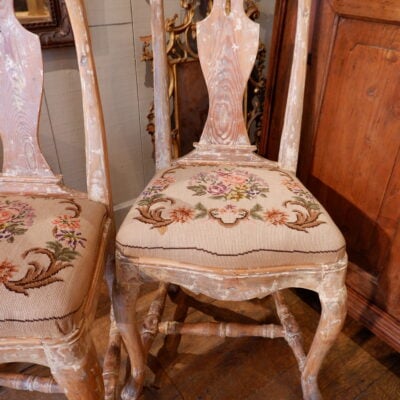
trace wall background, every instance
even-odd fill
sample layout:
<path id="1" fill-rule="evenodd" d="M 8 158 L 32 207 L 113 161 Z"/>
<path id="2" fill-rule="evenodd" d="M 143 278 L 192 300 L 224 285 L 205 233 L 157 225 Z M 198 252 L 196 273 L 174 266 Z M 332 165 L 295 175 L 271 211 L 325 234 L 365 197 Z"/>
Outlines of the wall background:
<path id="1" fill-rule="evenodd" d="M 150 24 L 149 5 L 147 0 L 85 0 L 92 39 L 104 112 L 108 143 L 114 204 L 119 220 L 128 209 L 132 200 L 139 194 L 154 172 L 151 140 L 146 130 L 148 109 L 153 97 L 151 72 L 146 64 L 141 61 L 142 45 L 139 37 L 150 34 Z M 54 171 L 63 174 L 65 184 L 80 190 L 85 190 L 85 162 L 83 150 L 83 123 L 79 76 L 74 47 L 44 50 L 44 93 L 39 131 L 41 147 Z M 268 45 L 270 41 L 275 0 L 255 0 L 261 12 L 260 19 L 262 40 Z M 165 0 L 166 18 L 180 11 L 179 0 Z"/>

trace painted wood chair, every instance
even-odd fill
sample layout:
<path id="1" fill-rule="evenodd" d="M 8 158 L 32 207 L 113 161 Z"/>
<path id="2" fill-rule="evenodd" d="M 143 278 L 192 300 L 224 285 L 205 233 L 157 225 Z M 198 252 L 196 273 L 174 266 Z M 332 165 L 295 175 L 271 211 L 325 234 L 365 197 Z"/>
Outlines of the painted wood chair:
<path id="1" fill-rule="evenodd" d="M 345 275 L 347 263 L 344 239 L 326 211 L 295 176 L 303 104 L 311 0 L 299 0 L 294 55 L 279 162 L 268 161 L 254 154 L 248 140 L 242 114 L 242 97 L 256 54 L 259 38 L 259 27 L 245 16 L 242 0 L 214 0 L 211 14 L 197 26 L 197 39 L 201 63 L 210 98 L 210 110 L 202 136 L 194 151 L 170 164 L 170 153 L 163 7 L 162 0 L 151 0 L 152 30 L 153 34 L 157 173 L 136 201 L 117 234 L 117 277 L 113 299 L 117 323 L 132 364 L 131 376 L 123 391 L 123 399 L 137 399 L 142 389 L 146 359 L 154 336 L 158 333 L 169 335 L 217 335 L 223 337 L 258 336 L 269 338 L 284 337 L 293 350 L 299 364 L 304 399 L 320 399 L 317 381 L 317 375 L 324 357 L 341 329 L 346 311 Z M 180 303 L 175 315 L 176 321 L 160 321 L 168 289 L 172 286 L 220 300 L 238 301 L 273 296 L 281 324 L 245 325 L 238 323 L 205 323 L 189 324 L 184 322 L 187 305 Z M 318 292 L 322 307 L 321 320 L 307 355 L 302 347 L 300 333 L 294 318 L 288 311 L 281 290 L 286 288 L 305 288 Z M 140 330 L 136 327 L 135 305 L 142 282 L 160 281 L 159 292 Z"/>
<path id="2" fill-rule="evenodd" d="M 2 0 L 0 4 L 0 130 L 4 150 L 3 169 L 0 180 L 0 363 L 28 362 L 48 366 L 52 372 L 52 377 L 38 377 L 0 372 L 0 385 L 11 388 L 65 394 L 69 400 L 99 400 L 104 398 L 104 388 L 101 377 L 101 372 L 89 331 L 93 320 L 99 291 L 98 287 L 107 255 L 112 253 L 113 245 L 111 234 L 113 230 L 107 160 L 103 119 L 88 29 L 82 0 L 66 0 L 75 36 L 82 91 L 86 146 L 87 194 L 64 187 L 62 177 L 54 175 L 39 148 L 37 134 L 43 87 L 43 67 L 39 38 L 22 27 L 14 16 L 12 0 Z"/>

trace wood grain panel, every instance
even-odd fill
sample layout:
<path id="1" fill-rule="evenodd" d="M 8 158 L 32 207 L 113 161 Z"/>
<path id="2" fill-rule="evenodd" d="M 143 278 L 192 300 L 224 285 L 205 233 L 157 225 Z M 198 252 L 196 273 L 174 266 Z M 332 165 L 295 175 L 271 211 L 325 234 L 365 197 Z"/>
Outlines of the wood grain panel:
<path id="1" fill-rule="evenodd" d="M 9 92 L 9 96 L 3 96 L 0 100 L 0 133 L 4 149 L 3 172 L 4 176 L 39 176 L 52 178 L 53 174 L 39 149 L 37 136 L 38 128 L 38 119 L 40 110 L 43 87 L 43 64 L 40 54 L 40 42 L 37 36 L 23 28 L 13 13 L 13 4 L 12 0 L 0 2 L 0 15 L 1 19 L 0 34 L 0 86 L 5 94 Z"/>
<path id="2" fill-rule="evenodd" d="M 200 142 L 202 144 L 213 144 L 250 145 L 242 112 L 242 101 L 245 87 L 256 57 L 259 38 L 259 25 L 248 19 L 240 2 L 231 2 L 232 9 L 222 24 L 218 24 L 225 13 L 225 3 L 219 0 L 214 2 L 210 15 L 204 20 L 197 24 L 198 46 L 200 60 L 209 95 L 209 113 Z"/>
<path id="3" fill-rule="evenodd" d="M 378 24 L 372 26 L 367 22 L 352 20 L 343 20 L 339 23 L 333 54 L 340 55 L 332 58 L 318 128 L 319 133 L 316 139 L 312 175 L 318 178 L 319 183 L 340 194 L 349 206 L 345 207 L 342 203 L 339 208 L 328 190 L 318 190 L 318 194 L 334 215 L 344 231 L 350 249 L 364 255 L 376 240 L 374 233 L 374 223 L 379 215 L 400 144 L 400 118 L 396 115 L 400 97 L 400 37 L 397 26 Z M 377 265 L 375 254 L 370 255 L 367 269 L 377 274 L 381 266 Z M 350 205 L 357 205 L 359 217 L 353 212 Z M 345 75 L 352 79 L 342 79 Z"/>
<path id="4" fill-rule="evenodd" d="M 391 22 L 398 22 L 400 19 L 400 4 L 398 0 L 370 0 L 366 1 L 352 0 L 330 0 L 335 12 L 341 15 L 346 16 L 365 18 L 369 18 L 375 20 Z"/>

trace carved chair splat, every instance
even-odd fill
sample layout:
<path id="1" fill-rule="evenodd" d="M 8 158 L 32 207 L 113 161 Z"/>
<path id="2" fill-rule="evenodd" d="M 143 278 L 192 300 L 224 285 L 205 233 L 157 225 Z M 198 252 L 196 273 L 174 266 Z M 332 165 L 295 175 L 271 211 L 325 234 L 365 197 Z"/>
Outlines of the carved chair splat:
<path id="1" fill-rule="evenodd" d="M 157 173 L 136 201 L 117 234 L 117 266 L 113 300 L 116 322 L 131 361 L 131 375 L 122 392 L 123 399 L 138 399 L 143 385 L 146 359 L 156 333 L 168 334 L 164 349 L 158 354 L 168 361 L 176 352 L 181 334 L 216 335 L 223 337 L 257 336 L 269 338 L 284 337 L 293 351 L 299 365 L 304 400 L 315 400 L 321 398 L 317 383 L 317 376 L 323 360 L 342 327 L 346 311 L 346 289 L 344 283 L 347 261 L 343 237 L 324 209 L 295 176 L 304 91 L 311 0 L 299 0 L 295 43 L 288 102 L 279 162 L 275 163 L 255 155 L 248 141 L 241 108 L 243 91 L 256 55 L 259 28 L 244 15 L 242 0 L 215 0 L 210 15 L 198 25 L 197 38 L 201 63 L 209 92 L 210 110 L 203 134 L 194 151 L 170 164 L 169 122 L 163 7 L 163 0 L 151 0 L 152 28 L 154 52 L 156 140 Z M 216 322 L 189 324 L 184 322 L 188 305 L 208 312 L 211 308 L 203 306 L 186 292 L 188 291 L 218 300 L 241 301 L 273 296 L 280 324 L 260 324 L 235 318 L 235 322 L 224 323 Z M 306 288 L 318 293 L 322 307 L 321 319 L 308 354 L 303 350 L 299 327 L 284 301 L 282 290 L 287 288 Z M 159 291 L 140 330 L 136 325 L 135 307 L 141 284 L 150 281 L 160 281 Z M 162 321 L 162 310 L 168 292 L 178 305 L 174 321 Z M 224 315 L 232 317 L 226 310 L 219 309 L 218 318 Z"/>
<path id="2" fill-rule="evenodd" d="M 15 17 L 12 0 L 0 1 L 0 133 L 3 144 L 3 170 L 0 176 L 0 211 L 1 215 L 0 244 L 0 363 L 27 362 L 49 366 L 52 377 L 36 377 L 24 374 L 0 372 L 0 386 L 23 390 L 65 394 L 69 400 L 99 400 L 104 398 L 104 387 L 101 377 L 101 371 L 89 331 L 94 316 L 101 278 L 106 260 L 111 258 L 113 247 L 111 240 L 113 230 L 110 189 L 103 118 L 83 0 L 65 0 L 74 32 L 82 90 L 82 98 L 85 128 L 87 193 L 79 192 L 62 185 L 62 177 L 54 175 L 41 152 L 38 141 L 38 124 L 43 88 L 43 66 L 39 38 L 22 27 Z"/>

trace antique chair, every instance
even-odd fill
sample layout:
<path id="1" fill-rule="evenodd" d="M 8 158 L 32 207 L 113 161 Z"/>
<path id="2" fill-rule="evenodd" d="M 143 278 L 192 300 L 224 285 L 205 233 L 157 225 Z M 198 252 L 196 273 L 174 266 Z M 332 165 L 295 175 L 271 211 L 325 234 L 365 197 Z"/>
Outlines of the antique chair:
<path id="1" fill-rule="evenodd" d="M 295 176 L 301 120 L 306 68 L 307 46 L 311 0 L 299 0 L 293 62 L 279 162 L 272 162 L 255 155 L 247 137 L 242 115 L 242 97 L 258 46 L 259 26 L 245 17 L 242 0 L 214 0 L 211 13 L 197 28 L 199 53 L 210 99 L 210 110 L 202 136 L 194 151 L 170 164 L 166 63 L 164 45 L 162 0 L 151 0 L 154 58 L 157 173 L 136 201 L 117 234 L 117 273 L 113 300 L 117 324 L 128 352 L 131 364 L 131 376 L 122 393 L 124 399 L 138 398 L 143 384 L 146 359 L 155 334 L 178 335 L 217 335 L 223 337 L 258 336 L 269 338 L 284 337 L 293 350 L 299 365 L 304 399 L 320 399 L 317 375 L 324 357 L 341 329 L 346 311 L 345 273 L 347 264 L 344 239 L 324 209 Z M 175 291 L 177 286 L 183 289 L 184 297 L 188 296 L 187 291 L 205 295 L 218 300 L 238 301 L 273 296 L 281 324 L 243 325 L 239 323 L 221 323 L 217 322 L 190 324 L 184 322 L 187 306 L 181 301 L 175 313 L 175 321 L 160 321 L 168 287 Z M 284 288 L 305 288 L 318 292 L 322 308 L 321 319 L 308 354 L 303 351 L 299 330 L 294 318 L 288 311 L 281 292 Z M 140 330 L 136 327 L 135 305 L 142 282 L 160 281 L 158 293 Z"/>
<path id="2" fill-rule="evenodd" d="M 50 367 L 52 377 L 38 377 L 17 373 L 0 372 L 0 385 L 11 388 L 65 394 L 69 400 L 99 400 L 105 398 L 100 368 L 89 332 L 94 316 L 98 294 L 98 288 L 107 256 L 112 250 L 111 234 L 113 230 L 104 127 L 103 119 L 88 29 L 82 0 L 66 0 L 74 33 L 81 81 L 86 143 L 87 194 L 63 186 L 60 176 L 54 175 L 39 149 L 37 133 L 43 86 L 43 68 L 39 38 L 22 27 L 14 16 L 12 0 L 4 0 L 0 5 L 0 130 L 3 147 L 3 168 L 0 181 L 0 363 L 32 363 Z"/>

